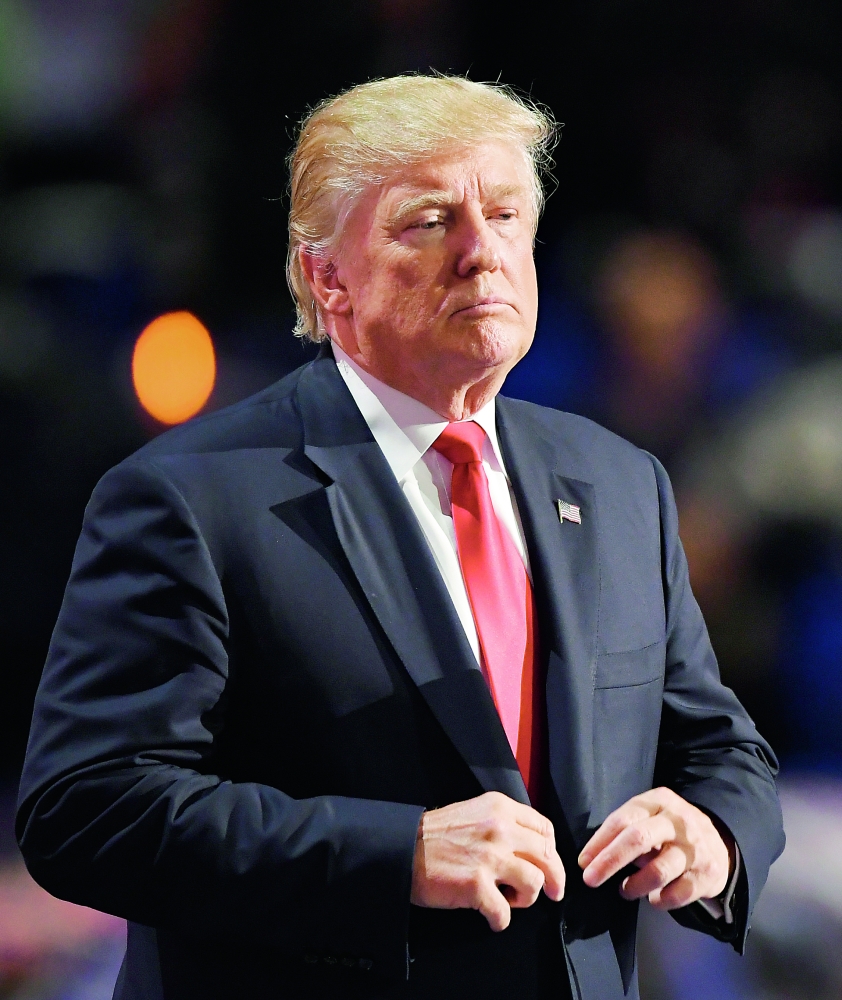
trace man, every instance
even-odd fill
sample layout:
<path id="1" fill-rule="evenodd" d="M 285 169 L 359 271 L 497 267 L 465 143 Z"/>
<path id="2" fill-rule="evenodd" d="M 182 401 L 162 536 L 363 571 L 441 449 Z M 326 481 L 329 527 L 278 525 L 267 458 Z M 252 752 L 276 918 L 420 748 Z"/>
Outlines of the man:
<path id="1" fill-rule="evenodd" d="M 542 197 L 536 168 L 546 156 L 553 129 L 545 115 L 499 88 L 448 78 L 408 77 L 369 83 L 320 106 L 305 123 L 292 161 L 290 280 L 299 307 L 299 330 L 324 343 L 319 358 L 258 396 L 160 438 L 105 476 L 92 498 L 38 697 L 20 799 L 19 834 L 31 872 L 52 892 L 129 918 L 128 952 L 115 993 L 118 998 L 267 997 L 577 997 L 596 1000 L 636 996 L 633 940 L 640 897 L 742 948 L 752 905 L 782 842 L 771 751 L 719 677 L 701 618 L 689 590 L 669 485 L 656 460 L 585 420 L 496 396 L 508 372 L 530 347 L 538 309 L 532 244 Z"/>

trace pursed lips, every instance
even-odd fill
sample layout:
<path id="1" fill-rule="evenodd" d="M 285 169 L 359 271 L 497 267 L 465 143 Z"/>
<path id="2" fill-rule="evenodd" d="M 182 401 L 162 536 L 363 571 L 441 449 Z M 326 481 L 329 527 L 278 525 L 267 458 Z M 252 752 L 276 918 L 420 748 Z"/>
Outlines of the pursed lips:
<path id="1" fill-rule="evenodd" d="M 454 310 L 451 315 L 473 311 L 481 312 L 487 309 L 493 311 L 495 307 L 509 307 L 514 309 L 514 306 L 509 302 L 503 299 L 496 297 L 488 297 L 469 303 Z"/>

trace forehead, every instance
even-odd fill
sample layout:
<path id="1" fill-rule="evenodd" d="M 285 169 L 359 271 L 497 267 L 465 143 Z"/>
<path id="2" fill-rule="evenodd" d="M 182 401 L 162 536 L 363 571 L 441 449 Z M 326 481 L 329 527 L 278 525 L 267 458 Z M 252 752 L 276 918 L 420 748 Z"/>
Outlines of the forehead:
<path id="1" fill-rule="evenodd" d="M 525 151 L 512 143 L 500 140 L 490 140 L 475 145 L 440 151 L 420 161 L 408 165 L 393 173 L 376 191 L 376 197 L 372 198 L 378 215 L 400 208 L 401 204 L 429 192 L 447 195 L 447 201 L 457 203 L 472 197 L 483 200 L 500 196 L 530 198 L 532 170 Z"/>

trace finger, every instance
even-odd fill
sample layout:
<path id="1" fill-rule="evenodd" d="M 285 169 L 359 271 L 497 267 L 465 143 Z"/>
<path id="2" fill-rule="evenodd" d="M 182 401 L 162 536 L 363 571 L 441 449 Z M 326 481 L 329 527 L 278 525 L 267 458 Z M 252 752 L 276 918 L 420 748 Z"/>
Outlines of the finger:
<path id="1" fill-rule="evenodd" d="M 676 845 L 669 845 L 659 852 L 640 870 L 624 880 L 620 888 L 621 895 L 628 900 L 639 899 L 667 886 L 686 871 L 688 863 L 687 854 Z"/>
<path id="2" fill-rule="evenodd" d="M 632 823 L 639 822 L 652 815 L 655 810 L 645 808 L 632 799 L 619 809 L 610 814 L 592 836 L 580 853 L 578 859 L 580 867 L 585 868 L 626 828 Z"/>
<path id="3" fill-rule="evenodd" d="M 578 861 L 581 868 L 586 868 L 597 854 L 628 824 L 656 814 L 684 801 L 671 790 L 665 787 L 656 787 L 633 797 L 609 815 L 587 843 L 580 854 Z"/>
<path id="4" fill-rule="evenodd" d="M 513 833 L 512 852 L 514 856 L 523 860 L 540 869 L 542 876 L 542 885 L 550 899 L 558 901 L 563 897 L 566 879 L 565 871 L 554 841 L 542 836 L 533 829 L 521 828 Z"/>
<path id="5" fill-rule="evenodd" d="M 498 932 L 506 929 L 511 921 L 511 908 L 507 900 L 496 883 L 489 876 L 480 883 L 478 896 L 475 908 L 485 917 L 492 931 Z"/>
<path id="6" fill-rule="evenodd" d="M 556 902 L 560 901 L 564 896 L 566 884 L 566 873 L 560 858 L 556 853 L 554 859 L 544 871 L 544 890 L 547 896 L 552 900 Z"/>
<path id="7" fill-rule="evenodd" d="M 622 869 L 654 848 L 658 848 L 675 838 L 675 826 L 670 816 L 665 813 L 659 813 L 642 820 L 631 823 L 619 832 L 612 840 L 590 863 L 583 872 L 583 879 L 586 885 L 593 888 L 602 884 Z"/>
<path id="8" fill-rule="evenodd" d="M 554 844 L 555 840 L 554 830 L 552 822 L 532 807 L 510 800 L 513 808 L 513 816 L 518 825 L 537 833 Z"/>
<path id="9" fill-rule="evenodd" d="M 634 860 L 632 864 L 639 869 L 641 869 L 652 860 L 661 852 L 657 847 L 652 849 Z"/>
<path id="10" fill-rule="evenodd" d="M 542 871 L 533 865 L 516 857 L 511 857 L 498 878 L 498 886 L 512 908 L 527 908 L 534 903 L 544 885 L 545 879 Z"/>
<path id="11" fill-rule="evenodd" d="M 547 818 L 533 809 L 525 807 L 525 813 L 521 813 L 518 818 L 519 825 L 529 832 L 537 834 L 541 839 L 541 843 L 524 856 L 538 866 L 544 874 L 544 889 L 550 899 L 558 902 L 563 898 L 566 881 L 566 876 L 561 858 L 558 853 L 553 825 Z"/>
<path id="12" fill-rule="evenodd" d="M 490 792 L 473 801 L 482 803 L 487 831 L 493 839 L 506 841 L 515 849 L 529 854 L 537 859 L 544 858 L 549 859 L 557 855 L 554 829 L 550 820 L 531 807 L 515 801 L 500 793 Z"/>
<path id="13" fill-rule="evenodd" d="M 703 893 L 700 888 L 698 882 L 691 872 L 686 872 L 661 890 L 657 890 L 650 894 L 649 899 L 651 905 L 658 909 L 665 910 L 672 910 L 688 905 L 702 897 Z"/>
<path id="14" fill-rule="evenodd" d="M 630 824 L 620 831 L 610 843 L 593 860 L 583 873 L 583 879 L 588 886 L 593 887 L 600 885 L 629 865 L 647 857 L 654 851 L 659 852 L 664 844 L 674 840 L 676 833 L 672 819 L 667 813 L 660 813 Z"/>

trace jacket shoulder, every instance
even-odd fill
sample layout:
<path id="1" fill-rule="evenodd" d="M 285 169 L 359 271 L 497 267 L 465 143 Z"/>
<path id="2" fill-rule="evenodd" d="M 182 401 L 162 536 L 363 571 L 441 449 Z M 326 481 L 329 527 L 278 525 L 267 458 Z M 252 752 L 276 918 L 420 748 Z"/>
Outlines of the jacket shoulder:
<path id="1" fill-rule="evenodd" d="M 195 418 L 164 432 L 131 455 L 126 461 L 138 459 L 152 461 L 170 456 L 213 453 L 262 448 L 291 448 L 296 445 L 299 435 L 299 421 L 297 417 L 296 389 L 305 365 L 263 390 L 232 405 Z"/>
<path id="2" fill-rule="evenodd" d="M 661 467 L 650 454 L 619 435 L 588 418 L 572 413 L 509 397 L 499 397 L 498 402 L 508 419 L 516 422 L 564 452 L 566 466 L 570 474 L 590 482 L 596 482 L 606 477 L 612 479 L 633 472 L 651 479 L 654 463 L 656 472 Z"/>

